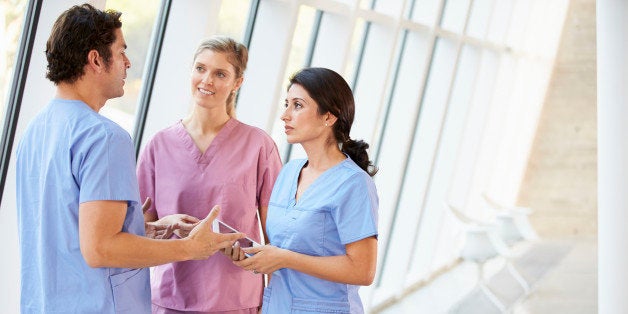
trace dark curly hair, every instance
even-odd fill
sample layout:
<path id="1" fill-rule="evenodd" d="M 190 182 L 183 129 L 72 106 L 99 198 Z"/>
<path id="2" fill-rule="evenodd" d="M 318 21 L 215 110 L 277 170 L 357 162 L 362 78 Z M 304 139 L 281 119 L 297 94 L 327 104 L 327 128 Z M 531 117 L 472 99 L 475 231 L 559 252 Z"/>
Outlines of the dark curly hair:
<path id="1" fill-rule="evenodd" d="M 350 139 L 350 132 L 354 118 L 355 112 L 355 103 L 351 89 L 343 77 L 334 71 L 326 68 L 304 68 L 291 76 L 289 80 L 288 90 L 293 84 L 297 84 L 303 87 L 314 101 L 318 104 L 318 113 L 321 115 L 328 113 L 333 114 L 337 119 L 333 126 L 333 131 L 336 141 L 341 144 L 341 151 L 345 153 L 361 168 L 371 176 L 374 176 L 378 170 L 369 159 L 367 151 L 369 145 L 364 141 Z"/>
<path id="2" fill-rule="evenodd" d="M 49 38 L 46 44 L 46 56 L 48 63 L 46 77 L 57 85 L 61 82 L 73 83 L 84 75 L 84 67 L 87 63 L 87 56 L 90 50 L 96 50 L 103 59 L 106 67 L 110 65 L 111 53 L 110 46 L 116 39 L 114 31 L 122 26 L 120 19 L 121 13 L 113 10 L 101 11 L 88 4 L 84 4 L 71 7 L 60 15 L 54 24 Z"/>

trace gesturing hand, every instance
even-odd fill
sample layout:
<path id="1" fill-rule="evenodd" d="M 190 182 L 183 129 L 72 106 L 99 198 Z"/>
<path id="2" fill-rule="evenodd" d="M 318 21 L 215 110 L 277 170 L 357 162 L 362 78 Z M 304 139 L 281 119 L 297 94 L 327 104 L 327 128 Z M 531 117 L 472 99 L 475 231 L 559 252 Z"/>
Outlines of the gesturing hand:
<path id="1" fill-rule="evenodd" d="M 212 231 L 212 224 L 220 210 L 220 208 L 217 204 L 210 212 L 207 217 L 199 222 L 191 231 L 185 239 L 189 245 L 191 257 L 194 259 L 204 259 L 212 255 L 217 251 L 232 246 L 236 240 L 244 237 L 244 233 L 232 233 L 226 234 L 216 233 Z"/>

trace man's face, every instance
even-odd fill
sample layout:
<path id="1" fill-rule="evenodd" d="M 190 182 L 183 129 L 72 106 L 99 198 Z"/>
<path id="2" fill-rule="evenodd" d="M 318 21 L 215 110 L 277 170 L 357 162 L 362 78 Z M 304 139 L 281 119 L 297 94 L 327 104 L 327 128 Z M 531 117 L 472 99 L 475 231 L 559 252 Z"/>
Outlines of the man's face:
<path id="1" fill-rule="evenodd" d="M 124 86 L 127 73 L 126 72 L 128 68 L 130 68 L 131 64 L 125 53 L 127 46 L 120 28 L 117 28 L 115 32 L 116 39 L 110 47 L 111 53 L 111 57 L 107 66 L 104 80 L 104 96 L 108 99 L 120 97 L 124 95 Z"/>

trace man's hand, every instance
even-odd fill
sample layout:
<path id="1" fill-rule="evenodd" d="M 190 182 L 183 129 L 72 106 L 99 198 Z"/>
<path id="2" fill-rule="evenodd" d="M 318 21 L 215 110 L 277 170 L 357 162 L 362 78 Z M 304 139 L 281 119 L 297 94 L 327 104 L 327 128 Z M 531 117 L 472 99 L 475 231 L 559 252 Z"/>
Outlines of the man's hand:
<path id="1" fill-rule="evenodd" d="M 227 248 L 232 246 L 236 240 L 244 237 L 244 233 L 232 233 L 226 234 L 216 233 L 212 231 L 212 224 L 220 210 L 220 208 L 217 204 L 210 212 L 207 217 L 200 222 L 190 233 L 189 236 L 184 239 L 188 244 L 190 249 L 191 259 L 205 259 L 217 252 L 218 250 Z"/>

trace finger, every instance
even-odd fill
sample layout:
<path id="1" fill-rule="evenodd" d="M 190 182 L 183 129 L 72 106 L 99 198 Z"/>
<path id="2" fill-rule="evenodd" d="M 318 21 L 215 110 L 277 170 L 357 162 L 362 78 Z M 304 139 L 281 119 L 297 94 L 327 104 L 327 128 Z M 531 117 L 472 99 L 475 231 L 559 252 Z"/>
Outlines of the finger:
<path id="1" fill-rule="evenodd" d="M 192 225 L 197 223 L 201 221 L 201 220 L 196 217 L 188 215 L 182 214 L 182 216 L 180 218 L 181 222 L 187 224 Z"/>
<path id="2" fill-rule="evenodd" d="M 147 197 L 145 201 L 142 206 L 142 210 L 144 214 L 150 207 L 152 203 L 152 201 L 150 197 Z"/>
<path id="3" fill-rule="evenodd" d="M 232 246 L 228 246 L 230 247 L 227 247 L 223 249 L 223 253 L 227 256 L 230 257 L 232 256 L 232 252 L 233 250 Z"/>
<path id="4" fill-rule="evenodd" d="M 169 238 L 172 234 L 172 228 L 169 226 L 166 227 L 162 229 L 157 229 L 156 232 L 156 237 L 154 238 L 161 239 L 165 239 Z"/>
<path id="5" fill-rule="evenodd" d="M 233 261 L 233 263 L 237 266 L 242 268 L 246 270 L 248 270 L 252 268 L 252 263 L 251 259 L 248 258 L 237 261 Z"/>
<path id="6" fill-rule="evenodd" d="M 164 234 L 164 239 L 170 238 L 173 234 L 175 229 L 173 226 L 168 226 L 165 231 Z"/>
<path id="7" fill-rule="evenodd" d="M 240 233 L 231 233 L 229 234 L 216 234 L 216 238 L 215 245 L 214 249 L 217 249 L 231 247 L 236 240 L 244 237 L 244 234 Z"/>
<path id="8" fill-rule="evenodd" d="M 219 205 L 215 205 L 205 219 L 202 220 L 201 223 L 209 223 L 211 226 L 211 223 L 215 220 L 218 215 L 220 211 L 220 207 Z"/>
<path id="9" fill-rule="evenodd" d="M 179 222 L 179 223 L 176 224 L 176 227 L 181 230 L 189 232 L 190 231 L 198 224 L 194 223 L 196 224 L 188 224 Z"/>
<path id="10" fill-rule="evenodd" d="M 232 245 L 231 259 L 234 260 L 239 260 L 241 255 L 242 255 L 240 248 L 240 245 L 238 241 L 237 240 L 233 246 Z"/>
<path id="11" fill-rule="evenodd" d="M 263 250 L 263 246 L 258 246 L 256 247 L 251 247 L 241 248 L 244 252 L 245 253 L 251 254 L 253 255 Z"/>
<path id="12" fill-rule="evenodd" d="M 242 249 L 241 251 L 240 249 L 239 254 L 238 260 L 241 260 L 247 258 L 247 257 Z"/>

